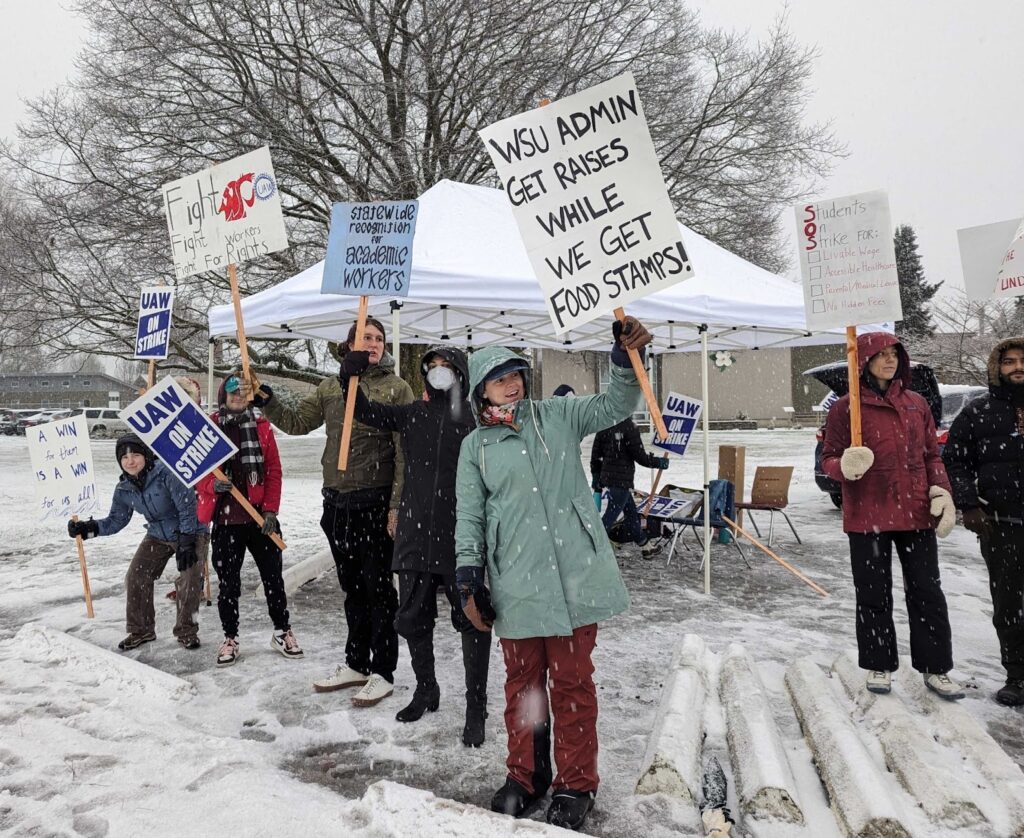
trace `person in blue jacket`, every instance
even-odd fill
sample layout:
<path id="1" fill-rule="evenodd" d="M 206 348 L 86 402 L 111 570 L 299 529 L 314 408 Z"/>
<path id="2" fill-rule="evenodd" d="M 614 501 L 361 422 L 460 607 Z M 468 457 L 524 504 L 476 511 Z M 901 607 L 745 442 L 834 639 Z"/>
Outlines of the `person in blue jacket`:
<path id="1" fill-rule="evenodd" d="M 86 538 L 111 535 L 123 530 L 137 510 L 145 519 L 147 532 L 130 563 L 125 579 L 127 602 L 126 613 L 127 635 L 118 645 L 119 650 L 126 651 L 156 639 L 153 595 L 154 583 L 161 575 L 169 558 L 175 556 L 179 575 L 176 584 L 177 617 L 173 634 L 186 649 L 199 648 L 197 617 L 202 585 L 202 569 L 197 560 L 196 537 L 202 529 L 197 518 L 195 492 L 180 481 L 161 463 L 157 462 L 151 450 L 132 432 L 117 439 L 114 453 L 123 472 L 114 491 L 109 515 L 101 520 L 68 521 L 69 536 Z"/>

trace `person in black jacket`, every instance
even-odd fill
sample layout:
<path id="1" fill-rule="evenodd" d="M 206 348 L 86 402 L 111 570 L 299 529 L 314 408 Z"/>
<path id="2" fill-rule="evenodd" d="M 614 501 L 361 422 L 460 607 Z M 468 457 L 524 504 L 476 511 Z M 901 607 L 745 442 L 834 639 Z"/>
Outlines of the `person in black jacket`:
<path id="1" fill-rule="evenodd" d="M 427 400 L 404 405 L 390 405 L 371 401 L 359 390 L 355 415 L 362 424 L 399 433 L 405 457 L 404 484 L 400 502 L 392 568 L 399 578 L 399 605 L 394 627 L 407 640 L 417 684 L 411 702 L 396 714 L 396 720 L 409 723 L 438 708 L 440 693 L 434 669 L 433 636 L 438 588 L 443 588 L 450 604 L 452 625 L 461 634 L 466 683 L 466 717 L 462 742 L 475 748 L 483 744 L 486 713 L 486 690 L 491 634 L 476 630 L 463 610 L 455 581 L 455 481 L 461 443 L 476 425 L 469 399 L 469 379 L 467 357 L 458 349 L 440 346 L 429 349 L 420 363 L 426 382 Z M 349 351 L 341 379 L 346 388 L 349 375 L 359 373 L 364 353 Z"/>
<path id="2" fill-rule="evenodd" d="M 595 492 L 607 489 L 609 503 L 602 520 L 607 531 L 623 513 L 628 538 L 642 547 L 642 556 L 647 559 L 652 558 L 657 550 L 648 543 L 632 493 L 636 463 L 649 468 L 667 469 L 669 464 L 668 458 L 648 453 L 643 446 L 639 430 L 630 417 L 597 434 L 593 443 L 590 467 L 592 475 L 592 486 Z"/>
<path id="3" fill-rule="evenodd" d="M 1021 476 L 1024 469 L 1024 337 L 1014 337 L 998 343 L 993 349 L 988 362 L 989 393 L 975 400 L 962 411 L 953 423 L 942 455 L 957 508 L 963 511 L 964 526 L 978 535 L 982 554 L 988 569 L 993 608 L 993 623 L 999 640 L 1002 663 L 1006 671 L 1007 681 L 995 696 L 999 703 L 1011 706 L 1024 705 L 1024 483 Z"/>

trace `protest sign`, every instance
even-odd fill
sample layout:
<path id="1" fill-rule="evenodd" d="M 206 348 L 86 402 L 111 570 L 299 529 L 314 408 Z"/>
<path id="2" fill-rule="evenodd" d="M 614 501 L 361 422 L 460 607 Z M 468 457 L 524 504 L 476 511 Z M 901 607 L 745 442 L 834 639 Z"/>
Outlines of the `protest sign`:
<path id="1" fill-rule="evenodd" d="M 1016 296 L 1024 293 L 1024 288 L 1019 283 L 1007 284 L 1007 288 L 1002 288 L 1001 270 L 1005 267 L 1003 263 L 1010 249 L 1009 244 L 1016 239 L 1022 219 L 1011 219 L 1004 221 L 961 229 L 957 233 L 965 290 L 969 300 L 986 300 L 996 296 Z"/>
<path id="2" fill-rule="evenodd" d="M 56 519 L 63 521 L 72 516 L 94 513 L 98 505 L 88 429 L 85 415 L 77 415 L 72 417 L 30 427 L 25 431 L 33 472 L 37 514 L 44 520 Z"/>
<path id="3" fill-rule="evenodd" d="M 674 392 L 669 392 L 662 414 L 668 430 L 668 437 L 660 440 L 656 435 L 653 441 L 654 446 L 683 456 L 687 449 L 695 426 L 700 417 L 702 408 L 702 402 Z"/>
<path id="4" fill-rule="evenodd" d="M 375 296 L 408 296 L 412 262 L 412 251 L 418 208 L 418 200 L 369 203 L 335 203 L 332 209 L 331 223 L 322 281 L 321 293 Z"/>
<path id="5" fill-rule="evenodd" d="M 141 289 L 139 311 L 134 358 L 144 360 L 158 360 L 167 358 L 169 347 L 169 335 L 174 292 L 172 288 L 165 286 L 152 286 Z"/>
<path id="6" fill-rule="evenodd" d="M 559 334 L 694 275 L 666 189 L 632 74 L 627 73 L 555 103 L 498 122 L 479 131 L 509 198 L 530 262 L 542 287 L 555 332 Z"/>
<path id="7" fill-rule="evenodd" d="M 799 259 L 803 284 L 808 329 L 817 331 L 862 324 L 901 320 L 902 315 L 892 230 L 887 195 L 883 190 L 801 204 L 795 208 L 798 232 Z"/>
<path id="8" fill-rule="evenodd" d="M 684 516 L 691 509 L 693 505 L 692 501 L 658 496 L 653 499 L 647 507 L 646 511 L 646 515 L 655 517 L 668 519 L 678 516 Z"/>

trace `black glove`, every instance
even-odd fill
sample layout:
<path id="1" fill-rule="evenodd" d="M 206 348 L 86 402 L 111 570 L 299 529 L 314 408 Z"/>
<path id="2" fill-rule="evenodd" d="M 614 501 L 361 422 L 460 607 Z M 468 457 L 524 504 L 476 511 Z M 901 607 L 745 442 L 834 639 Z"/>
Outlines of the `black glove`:
<path id="1" fill-rule="evenodd" d="M 253 396 L 252 403 L 256 408 L 263 408 L 273 399 L 273 392 L 270 386 L 261 383 L 260 387 Z"/>
<path id="2" fill-rule="evenodd" d="M 179 536 L 175 555 L 177 568 L 179 573 L 183 573 L 196 564 L 198 560 L 198 555 L 196 549 L 196 536 L 192 533 L 181 533 Z"/>
<path id="3" fill-rule="evenodd" d="M 668 457 L 661 457 L 656 460 L 655 467 L 661 470 L 669 469 L 670 462 Z"/>
<path id="4" fill-rule="evenodd" d="M 636 349 L 639 353 L 642 362 L 645 357 L 644 347 L 651 342 L 652 337 L 648 331 L 639 321 L 632 317 L 626 317 L 623 321 L 613 320 L 612 330 L 615 343 L 611 353 L 611 361 L 618 366 L 631 369 L 632 364 L 629 358 L 627 349 Z"/>
<path id="5" fill-rule="evenodd" d="M 67 526 L 69 537 L 74 538 L 81 536 L 84 540 L 98 535 L 98 524 L 91 518 L 87 521 L 79 521 L 69 520 Z"/>
<path id="6" fill-rule="evenodd" d="M 591 487 L 594 492 L 598 492 L 601 491 L 600 480 L 600 473 L 596 473 L 592 475 Z"/>
<path id="7" fill-rule="evenodd" d="M 989 519 L 984 510 L 979 507 L 973 507 L 963 511 L 963 523 L 964 527 L 978 535 L 982 535 L 989 523 Z"/>
<path id="8" fill-rule="evenodd" d="M 230 493 L 233 487 L 233 483 L 229 480 L 225 480 L 215 479 L 213 486 L 215 493 L 220 494 Z"/>
<path id="9" fill-rule="evenodd" d="M 277 513 L 271 511 L 263 512 L 264 522 L 261 528 L 261 533 L 266 536 L 271 536 L 279 531 L 279 526 Z"/>
<path id="10" fill-rule="evenodd" d="M 456 583 L 464 612 L 476 629 L 480 631 L 490 631 L 497 616 L 490 598 L 489 591 L 484 584 L 484 571 L 482 567 L 470 566 L 465 566 L 456 568 Z"/>
<path id="11" fill-rule="evenodd" d="M 369 367 L 369 352 L 358 350 L 350 350 L 345 355 L 340 362 L 339 373 L 339 379 L 344 387 L 346 385 L 352 376 L 359 376 Z"/>

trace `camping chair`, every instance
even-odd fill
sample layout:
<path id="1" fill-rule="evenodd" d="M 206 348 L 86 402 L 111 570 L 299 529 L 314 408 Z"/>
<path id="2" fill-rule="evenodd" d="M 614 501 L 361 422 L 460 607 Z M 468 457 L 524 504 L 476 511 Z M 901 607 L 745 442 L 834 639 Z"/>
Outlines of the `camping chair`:
<path id="1" fill-rule="evenodd" d="M 709 500 L 710 512 L 709 523 L 711 528 L 731 530 L 731 526 L 724 518 L 735 520 L 736 508 L 733 483 L 727 480 L 718 479 L 709 481 Z M 702 505 L 693 516 L 669 519 L 676 527 L 666 566 L 670 563 L 677 539 L 685 527 L 691 527 L 703 551 L 704 544 L 699 531 L 704 525 L 704 510 Z M 737 537 L 733 533 L 732 542 L 749 569 L 751 566 Z M 700 566 L 703 567 L 703 558 Z"/>
<path id="2" fill-rule="evenodd" d="M 788 493 L 793 471 L 793 466 L 758 466 L 755 471 L 750 503 L 736 503 L 736 510 L 745 510 L 758 536 L 762 537 L 752 511 L 766 511 L 770 513 L 767 545 L 771 548 L 774 532 L 774 514 L 778 513 L 784 517 L 799 544 L 803 544 L 785 509 L 788 505 Z"/>

